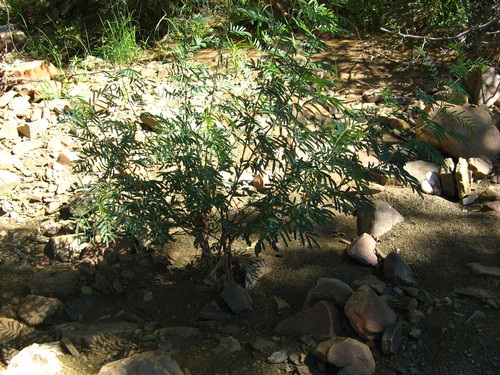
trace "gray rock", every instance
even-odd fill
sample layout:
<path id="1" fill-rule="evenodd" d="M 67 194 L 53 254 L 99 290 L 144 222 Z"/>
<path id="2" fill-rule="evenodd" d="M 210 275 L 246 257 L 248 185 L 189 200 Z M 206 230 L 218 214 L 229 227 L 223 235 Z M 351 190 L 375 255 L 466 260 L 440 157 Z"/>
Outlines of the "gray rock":
<path id="1" fill-rule="evenodd" d="M 407 317 L 409 322 L 414 324 L 418 323 L 423 319 L 425 318 L 425 314 L 422 311 L 414 309 L 410 309 L 408 312 Z"/>
<path id="2" fill-rule="evenodd" d="M 452 158 L 446 158 L 444 161 L 444 165 L 439 167 L 439 176 L 441 183 L 442 190 L 444 194 L 450 197 L 455 197 L 457 193 L 454 176 L 455 164 Z"/>
<path id="3" fill-rule="evenodd" d="M 332 278 L 320 278 L 317 283 L 313 290 L 312 297 L 318 300 L 325 300 L 333 302 L 343 307 L 351 295 L 352 295 L 353 291 L 347 284 L 340 280 Z"/>
<path id="4" fill-rule="evenodd" d="M 461 204 L 465 206 L 470 205 L 477 201 L 479 199 L 479 195 L 478 194 L 474 194 L 472 195 L 466 196 L 461 199 Z"/>
<path id="5" fill-rule="evenodd" d="M 359 210 L 356 212 L 358 233 L 360 235 L 364 233 L 368 233 L 375 238 L 379 237 L 391 230 L 395 225 L 404 221 L 404 217 L 391 206 L 391 205 L 384 201 L 376 200 L 374 203 L 375 212 L 371 212 L 367 210 Z"/>
<path id="6" fill-rule="evenodd" d="M 268 358 L 268 362 L 272 364 L 277 364 L 286 362 L 288 358 L 286 351 L 279 351 L 272 353 Z"/>
<path id="7" fill-rule="evenodd" d="M 380 295 L 383 294 L 387 287 L 386 283 L 385 283 L 377 278 L 376 276 L 372 275 L 365 275 L 367 276 L 363 279 L 353 281 L 352 285 L 356 288 L 358 288 L 361 286 L 366 285 L 373 289 L 376 293 Z"/>
<path id="8" fill-rule="evenodd" d="M 384 278 L 388 280 L 395 285 L 402 286 L 408 286 L 413 287 L 417 285 L 417 282 L 412 270 L 401 257 L 398 253 L 391 253 L 384 259 L 383 264 Z"/>
<path id="9" fill-rule="evenodd" d="M 198 319 L 209 320 L 233 320 L 236 316 L 230 313 L 222 311 L 220 307 L 216 301 L 211 301 L 204 305 L 198 315 Z"/>
<path id="10" fill-rule="evenodd" d="M 365 264 L 374 266 L 378 263 L 378 259 L 375 252 L 376 245 L 376 241 L 369 233 L 364 233 L 349 245 L 346 250 L 347 254 L 351 257 Z"/>
<path id="11" fill-rule="evenodd" d="M 252 348 L 258 351 L 263 351 L 267 349 L 276 347 L 278 345 L 277 344 L 274 340 L 266 338 L 261 337 L 257 337 L 253 343 L 252 344 Z"/>
<path id="12" fill-rule="evenodd" d="M 397 321 L 388 326 L 386 330 L 384 331 L 381 342 L 382 344 L 382 349 L 385 354 L 397 354 L 400 348 L 403 335 L 403 322 Z"/>
<path id="13" fill-rule="evenodd" d="M 29 280 L 28 285 L 32 294 L 41 295 L 51 297 L 62 297 L 71 295 L 75 292 L 78 282 L 78 271 L 72 270 L 71 267 L 64 265 L 57 265 L 45 268 L 38 272 Z"/>
<path id="14" fill-rule="evenodd" d="M 177 363 L 172 357 L 170 353 L 165 351 L 157 350 L 158 351 L 145 352 L 133 355 L 133 356 L 109 363 L 102 367 L 98 374 L 100 375 L 173 375 L 182 375 L 184 374 Z"/>
<path id="15" fill-rule="evenodd" d="M 252 300 L 249 294 L 245 289 L 240 286 L 236 284 L 232 284 L 225 287 L 220 293 L 221 297 L 231 310 L 237 315 L 245 315 L 253 311 Z"/>
<path id="16" fill-rule="evenodd" d="M 18 309 L 18 317 L 30 326 L 36 326 L 41 324 L 54 315 L 62 311 L 64 307 L 63 303 L 58 299 L 35 295 L 28 295 L 22 300 Z"/>
<path id="17" fill-rule="evenodd" d="M 338 337 L 331 340 L 319 343 L 313 350 L 312 353 L 315 357 L 324 362 L 330 363 L 337 367 L 342 368 L 349 367 L 349 372 L 344 372 L 348 374 L 351 373 L 362 375 L 373 375 L 375 371 L 375 361 L 369 347 L 366 345 L 354 339 L 341 337 Z"/>
<path id="18" fill-rule="evenodd" d="M 477 310 L 465 321 L 465 323 L 463 324 L 468 325 L 477 320 L 482 319 L 486 319 L 486 315 L 484 312 Z"/>
<path id="19" fill-rule="evenodd" d="M 55 328 L 56 334 L 60 337 L 66 337 L 77 346 L 79 345 L 91 348 L 99 344 L 108 337 L 114 340 L 119 336 L 133 338 L 141 337 L 143 332 L 138 327 L 135 323 L 124 321 L 115 321 L 111 322 L 103 321 L 89 324 L 84 324 L 77 322 L 66 323 L 58 325 Z"/>
<path id="20" fill-rule="evenodd" d="M 64 354 L 58 342 L 53 343 L 37 344 L 33 344 L 23 349 L 10 361 L 9 365 L 2 375 L 24 375 L 29 374 L 52 375 L 64 374 L 67 375 L 76 375 L 80 373 L 77 369 L 70 368 L 66 361 L 61 360 Z"/>
<path id="21" fill-rule="evenodd" d="M 223 338 L 219 338 L 219 343 L 214 350 L 215 355 L 216 354 L 225 352 L 226 353 L 230 353 L 238 351 L 242 350 L 241 349 L 241 344 L 234 337 L 230 336 Z"/>

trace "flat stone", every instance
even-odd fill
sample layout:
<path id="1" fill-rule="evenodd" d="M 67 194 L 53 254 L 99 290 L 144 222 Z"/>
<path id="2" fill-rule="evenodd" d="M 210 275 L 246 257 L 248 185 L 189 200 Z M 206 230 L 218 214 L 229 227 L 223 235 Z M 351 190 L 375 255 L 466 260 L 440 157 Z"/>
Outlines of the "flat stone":
<path id="1" fill-rule="evenodd" d="M 479 199 L 479 195 L 475 194 L 471 195 L 469 195 L 462 198 L 461 200 L 461 204 L 465 206 L 470 205 L 477 201 Z"/>
<path id="2" fill-rule="evenodd" d="M 252 304 L 252 300 L 249 294 L 245 289 L 240 286 L 236 284 L 232 284 L 227 286 L 220 292 L 220 296 L 233 312 L 237 315 L 244 315 L 249 313 L 253 311 Z"/>
<path id="3" fill-rule="evenodd" d="M 369 347 L 366 345 L 354 339 L 341 337 L 337 337 L 328 341 L 321 342 L 313 349 L 312 354 L 321 361 L 329 363 L 337 367 L 342 368 L 350 367 L 351 370 L 360 375 L 373 375 L 375 371 L 375 361 Z"/>
<path id="4" fill-rule="evenodd" d="M 382 349 L 385 354 L 395 354 L 399 351 L 403 335 L 403 322 L 397 321 L 388 326 L 386 330 L 384 331 L 381 342 L 382 344 Z"/>
<path id="5" fill-rule="evenodd" d="M 384 278 L 388 280 L 395 285 L 402 286 L 416 286 L 417 282 L 412 270 L 401 257 L 398 253 L 393 252 L 386 257 L 383 262 Z"/>
<path id="6" fill-rule="evenodd" d="M 374 203 L 374 207 L 375 211 L 373 213 L 367 210 L 359 210 L 356 212 L 358 233 L 360 235 L 364 233 L 369 233 L 372 237 L 377 238 L 388 232 L 396 225 L 404 221 L 404 217 L 398 212 L 387 202 L 380 200 L 376 200 Z"/>
<path id="7" fill-rule="evenodd" d="M 52 298 L 36 295 L 28 295 L 22 300 L 18 309 L 18 317 L 30 326 L 36 326 L 42 324 L 54 315 L 62 311 L 65 305 L 57 298 Z"/>
<path id="8" fill-rule="evenodd" d="M 500 212 L 500 201 L 496 201 L 492 202 L 488 202 L 484 203 L 482 210 L 485 211 L 493 211 Z"/>
<path id="9" fill-rule="evenodd" d="M 69 266 L 61 265 L 49 266 L 34 274 L 32 278 L 27 282 L 32 294 L 41 295 L 51 297 L 61 297 L 68 296 L 74 293 L 76 289 L 78 281 L 78 271 L 72 270 Z"/>
<path id="10" fill-rule="evenodd" d="M 277 364 L 286 362 L 288 358 L 286 351 L 282 350 L 283 351 L 278 351 L 271 354 L 272 355 L 267 358 L 268 362 L 272 364 Z"/>
<path id="11" fill-rule="evenodd" d="M 389 306 L 385 300 L 380 297 L 368 286 L 363 286 L 356 290 L 347 302 L 344 308 L 344 313 L 354 329 L 362 339 L 371 340 L 381 336 L 387 327 L 396 321 L 396 314 Z"/>
<path id="12" fill-rule="evenodd" d="M 2 94 L 2 96 L 0 96 L 0 108 L 3 108 L 8 105 L 15 96 L 19 93 L 13 90 L 10 90 Z"/>
<path id="13" fill-rule="evenodd" d="M 319 340 L 328 339 L 336 336 L 344 332 L 344 328 L 339 310 L 331 303 L 325 301 L 320 301 L 310 308 L 279 322 L 276 326 L 273 331 L 279 334 L 283 334 L 295 336 L 309 335 Z"/>
<path id="14" fill-rule="evenodd" d="M 3 121 L 3 122 L 0 126 L 0 139 L 15 139 L 19 137 L 18 127 L 19 123 L 16 119 L 7 119 Z"/>
<path id="15" fill-rule="evenodd" d="M 422 311 L 414 309 L 410 309 L 408 312 L 407 317 L 409 322 L 414 324 L 418 323 L 423 319 L 425 318 L 425 314 Z"/>
<path id="16" fill-rule="evenodd" d="M 107 364 L 100 369 L 98 375 L 146 375 L 182 375 L 184 374 L 177 363 L 169 352 L 158 350 L 157 351 L 153 351 L 136 354 L 130 357 L 121 359 Z"/>
<path id="17" fill-rule="evenodd" d="M 479 194 L 480 200 L 484 202 L 491 201 L 500 200 L 500 187 L 498 186 L 494 185 L 490 186 L 485 190 Z"/>
<path id="18" fill-rule="evenodd" d="M 493 168 L 493 164 L 490 159 L 484 156 L 480 156 L 478 157 L 468 158 L 468 165 L 469 169 L 473 171 L 473 177 L 476 179 L 482 179 L 488 176 L 492 172 Z"/>
<path id="19" fill-rule="evenodd" d="M 275 296 L 272 296 L 273 300 L 275 301 L 277 310 L 280 311 L 287 309 L 290 309 L 290 306 L 286 301 L 279 297 Z"/>
<path id="20" fill-rule="evenodd" d="M 47 80 L 60 73 L 59 72 L 52 63 L 44 61 L 38 60 L 33 61 L 25 62 L 18 62 L 9 66 L 5 69 L 6 74 L 10 76 L 31 80 Z"/>
<path id="21" fill-rule="evenodd" d="M 477 263 L 467 263 L 466 266 L 470 267 L 474 272 L 480 275 L 491 276 L 496 277 L 500 277 L 500 267 L 489 266 L 485 266 Z"/>
<path id="22" fill-rule="evenodd" d="M 15 189 L 19 184 L 21 182 L 20 177 L 13 173 L 4 170 L 0 170 L 0 195 L 4 194 Z"/>
<path id="23" fill-rule="evenodd" d="M 376 241 L 369 233 L 364 233 L 349 245 L 346 250 L 347 254 L 351 257 L 367 265 L 375 266 L 378 262 L 375 250 L 376 246 Z"/>
<path id="24" fill-rule="evenodd" d="M 266 338 L 261 337 L 257 337 L 253 343 L 252 344 L 252 348 L 258 351 L 265 351 L 266 349 L 273 348 L 277 346 L 277 344 L 274 340 Z"/>
<path id="25" fill-rule="evenodd" d="M 79 157 L 76 153 L 72 151 L 67 149 L 63 149 L 59 155 L 57 159 L 57 162 L 63 165 L 69 166 L 73 165 L 75 161 L 76 161 L 80 158 Z"/>
<path id="26" fill-rule="evenodd" d="M 25 136 L 26 137 L 31 139 L 35 138 L 39 135 L 45 133 L 49 125 L 49 123 L 47 119 L 39 119 L 39 120 L 31 122 L 26 123 L 22 125 L 17 128 L 18 132 Z"/>
<path id="27" fill-rule="evenodd" d="M 77 346 L 79 345 L 91 348 L 101 343 L 107 337 L 112 338 L 116 336 L 135 338 L 142 336 L 142 332 L 136 324 L 128 321 L 114 321 L 110 322 L 102 321 L 89 324 L 84 324 L 77 322 L 64 323 L 56 326 L 55 331 L 59 337 L 66 337 Z"/>

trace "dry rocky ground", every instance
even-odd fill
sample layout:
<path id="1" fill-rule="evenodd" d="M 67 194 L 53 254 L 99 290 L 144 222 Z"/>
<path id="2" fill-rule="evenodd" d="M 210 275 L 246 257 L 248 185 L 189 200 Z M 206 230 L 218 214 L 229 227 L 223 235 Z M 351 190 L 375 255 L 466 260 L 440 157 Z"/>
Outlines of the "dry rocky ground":
<path id="1" fill-rule="evenodd" d="M 107 249 L 97 246 L 84 253 L 89 261 L 100 261 L 96 270 L 79 266 L 81 259 L 72 259 L 71 253 L 78 253 L 85 247 L 71 236 L 75 229 L 69 207 L 79 187 L 90 177 L 73 175 L 70 168 L 78 150 L 69 124 L 59 122 L 68 103 L 61 92 L 88 97 L 108 82 L 108 76 L 89 60 L 88 70 L 73 73 L 63 83 L 52 80 L 39 82 L 21 81 L 9 87 L 0 99 L 2 115 L 0 134 L 1 211 L 0 226 L 0 374 L 7 375 L 40 372 L 45 358 L 50 365 L 62 364 L 46 374 L 114 374 L 118 371 L 101 366 L 122 358 L 138 359 L 137 353 L 146 356 L 142 368 L 131 360 L 127 374 L 179 373 L 190 374 L 396 374 L 447 375 L 497 374 L 500 367 L 499 343 L 500 293 L 498 281 L 500 225 L 499 212 L 484 210 L 490 199 L 498 199 L 498 169 L 493 165 L 485 176 L 476 175 L 465 197 L 474 197 L 467 206 L 456 199 L 434 194 L 421 196 L 405 187 L 385 186 L 375 199 L 390 203 L 405 219 L 401 222 L 394 213 L 389 216 L 399 222 L 384 234 L 377 234 L 376 250 L 355 247 L 358 231 L 356 218 L 339 214 L 329 227 L 321 229 L 320 248 L 307 248 L 292 242 L 287 249 L 267 250 L 257 262 L 244 244 L 239 247 L 241 267 L 263 276 L 252 286 L 236 293 L 236 311 L 251 307 L 252 311 L 235 317 L 212 284 L 206 283 L 207 271 L 196 263 L 197 255 L 189 238 L 181 238 L 158 253 L 136 250 L 125 240 Z M 342 88 L 335 94 L 352 106 L 380 106 L 362 95 L 387 85 L 409 97 L 411 89 L 427 83 L 420 67 L 411 65 L 409 54 L 385 48 L 376 41 L 333 40 L 330 52 L 320 57 L 336 61 Z M 166 62 L 146 61 L 135 67 L 151 84 L 144 96 L 145 109 L 152 112 L 173 104 L 161 95 Z M 329 334 L 356 338 L 353 348 L 344 346 L 337 357 L 331 354 L 327 362 L 324 349 L 317 345 Z M 390 274 L 388 261 L 379 261 L 390 253 L 397 254 L 396 276 Z M 16 357 L 20 350 L 36 343 L 42 347 L 31 346 L 39 358 Z M 119 113 L 123 118 L 134 118 L 134 107 Z M 213 55 L 209 51 L 198 58 L 212 63 Z M 324 296 L 320 286 L 327 285 L 332 296 Z M 306 298 L 310 289 L 316 287 L 312 301 Z M 357 303 L 348 300 L 354 289 Z M 164 372 L 152 372 L 153 363 Z M 244 297 L 249 293 L 251 304 Z"/>

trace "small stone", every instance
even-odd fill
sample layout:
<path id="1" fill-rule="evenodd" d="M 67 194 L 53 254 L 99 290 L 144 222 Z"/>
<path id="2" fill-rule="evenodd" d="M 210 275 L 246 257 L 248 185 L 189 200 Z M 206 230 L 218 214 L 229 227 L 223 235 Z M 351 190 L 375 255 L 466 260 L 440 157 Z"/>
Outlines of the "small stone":
<path id="1" fill-rule="evenodd" d="M 25 136 L 25 137 L 30 138 L 32 139 L 45 132 L 46 132 L 47 128 L 48 128 L 49 124 L 48 120 L 44 119 L 39 119 L 39 120 L 32 122 L 26 123 L 22 125 L 17 128 L 18 132 Z"/>
<path id="2" fill-rule="evenodd" d="M 412 270 L 404 261 L 399 254 L 393 252 L 386 257 L 383 262 L 384 277 L 395 285 L 402 286 L 416 286 L 417 282 Z"/>
<path id="3" fill-rule="evenodd" d="M 340 280 L 332 278 L 320 278 L 314 288 L 311 296 L 313 301 L 325 300 L 333 302 L 343 307 L 352 294 L 353 292 L 351 288 L 347 284 Z"/>
<path id="4" fill-rule="evenodd" d="M 0 139 L 14 139 L 18 138 L 19 134 L 18 133 L 18 126 L 19 124 L 17 120 L 13 119 L 5 119 L 1 125 L 0 130 Z"/>
<path id="5" fill-rule="evenodd" d="M 269 363 L 273 364 L 277 364 L 286 362 L 288 358 L 286 351 L 279 351 L 272 353 L 270 357 L 267 359 Z"/>
<path id="6" fill-rule="evenodd" d="M 417 339 L 421 336 L 422 332 L 422 330 L 416 328 L 412 328 L 409 333 L 409 336 L 412 338 Z"/>
<path id="7" fill-rule="evenodd" d="M 214 353 L 218 354 L 223 352 L 228 353 L 236 352 L 241 350 L 241 344 L 234 337 L 230 336 L 227 337 L 218 339 L 220 342 L 214 350 Z"/>
<path id="8" fill-rule="evenodd" d="M 32 294 L 48 296 L 63 297 L 73 294 L 76 289 L 78 281 L 78 276 L 79 272 L 71 269 L 71 267 L 63 264 L 59 265 L 47 267 L 34 274 L 32 278 L 27 282 Z"/>
<path id="9" fill-rule="evenodd" d="M 0 170 L 0 195 L 4 194 L 15 189 L 19 184 L 21 182 L 20 178 L 16 175 L 10 172 L 2 170 Z"/>
<path id="10" fill-rule="evenodd" d="M 219 306 L 216 301 L 211 301 L 204 305 L 198 315 L 198 319 L 211 320 L 231 320 L 235 318 L 235 315 L 231 314 L 232 313 L 223 312 Z"/>
<path id="11" fill-rule="evenodd" d="M 348 246 L 346 250 L 348 255 L 353 258 L 365 264 L 374 266 L 378 263 L 378 259 L 375 252 L 376 245 L 376 241 L 371 235 L 367 233 L 363 233 L 359 238 L 354 241 Z"/>
<path id="12" fill-rule="evenodd" d="M 409 323 L 414 323 L 414 324 L 418 323 L 423 319 L 425 318 L 425 314 L 421 311 L 419 310 L 418 310 L 413 309 L 409 310 L 407 315 Z"/>
<path id="13" fill-rule="evenodd" d="M 287 309 L 290 309 L 290 305 L 285 301 L 279 297 L 275 296 L 272 296 L 273 300 L 275 301 L 277 310 L 279 311 Z"/>
<path id="14" fill-rule="evenodd" d="M 232 284 L 225 287 L 220 293 L 220 295 L 224 301 L 229 307 L 236 315 L 245 315 L 253 311 L 252 304 L 252 300 L 248 292 L 237 284 Z"/>
<path id="15" fill-rule="evenodd" d="M 78 155 L 75 153 L 67 149 L 64 149 L 59 155 L 57 159 L 57 162 L 63 165 L 69 166 L 73 165 L 74 162 L 79 159 Z"/>
<path id="16" fill-rule="evenodd" d="M 439 171 L 438 171 L 442 189 L 444 194 L 450 197 L 455 197 L 457 193 L 454 176 L 455 164 L 452 158 L 446 158 L 444 161 L 444 165 L 439 167 Z"/>
<path id="17" fill-rule="evenodd" d="M 263 351 L 267 349 L 272 348 L 277 346 L 276 342 L 271 339 L 261 337 L 257 337 L 253 343 L 252 348 L 258 351 Z"/>
<path id="18" fill-rule="evenodd" d="M 149 302 L 153 301 L 154 297 L 153 292 L 149 291 L 148 291 L 144 294 L 143 299 L 144 302 Z"/>
<path id="19" fill-rule="evenodd" d="M 16 95 L 18 95 L 18 93 L 17 92 L 13 90 L 10 90 L 6 92 L 0 97 L 0 108 L 3 108 L 9 104 Z"/>
<path id="20" fill-rule="evenodd" d="M 62 302 L 56 298 L 51 298 L 35 295 L 28 295 L 22 300 L 18 309 L 18 315 L 24 322 L 30 326 L 36 326 L 42 324 L 51 317 L 62 310 L 64 306 Z"/>
<path id="21" fill-rule="evenodd" d="M 470 205 L 477 201 L 479 197 L 479 195 L 475 194 L 473 195 L 467 196 L 462 198 L 461 203 L 465 206 Z"/>
<path id="22" fill-rule="evenodd" d="M 384 332 L 382 338 L 382 349 L 385 354 L 395 354 L 399 352 L 400 347 L 403 335 L 402 331 L 403 329 L 403 324 L 401 321 L 390 324 Z"/>
<path id="23" fill-rule="evenodd" d="M 2 374 L 9 375 L 40 374 L 48 375 L 57 374 L 72 374 L 76 372 L 76 369 L 68 367 L 67 363 L 61 359 L 64 355 L 58 341 L 52 343 L 36 344 L 36 343 L 24 348 L 12 358 L 7 369 Z"/>
<path id="24" fill-rule="evenodd" d="M 492 172 L 493 168 L 493 164 L 490 159 L 485 156 L 479 157 L 468 158 L 468 166 L 470 170 L 472 170 L 475 179 L 482 179 L 488 176 Z"/>
<path id="25" fill-rule="evenodd" d="M 465 321 L 465 325 L 468 325 L 477 320 L 482 319 L 486 319 L 486 315 L 484 312 L 477 310 Z"/>
<path id="26" fill-rule="evenodd" d="M 69 353 L 74 357 L 79 357 L 80 355 L 79 351 L 77 349 L 73 343 L 67 338 L 66 337 L 62 337 L 61 340 L 61 342 Z"/>
<path id="27" fill-rule="evenodd" d="M 51 237 L 49 241 L 44 250 L 44 254 L 50 259 L 65 262 L 69 262 L 72 258 L 74 254 L 79 254 L 85 245 L 86 244 L 81 243 L 80 238 L 76 235 L 72 234 L 68 235 L 55 236 Z"/>

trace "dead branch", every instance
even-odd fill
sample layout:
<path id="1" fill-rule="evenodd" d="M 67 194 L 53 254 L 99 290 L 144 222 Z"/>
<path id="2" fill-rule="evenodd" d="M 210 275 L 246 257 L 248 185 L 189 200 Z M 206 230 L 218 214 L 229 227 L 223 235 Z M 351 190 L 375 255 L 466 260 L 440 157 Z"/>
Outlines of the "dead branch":
<path id="1" fill-rule="evenodd" d="M 486 23 L 480 25 L 476 25 L 472 27 L 453 36 L 434 37 L 428 36 L 416 35 L 393 31 L 385 28 L 380 28 L 382 31 L 401 36 L 407 38 L 421 39 L 428 40 L 433 40 L 437 41 L 442 40 L 450 40 L 459 39 L 473 31 L 485 28 L 496 22 L 500 20 L 500 16 L 498 16 L 491 20 Z"/>

